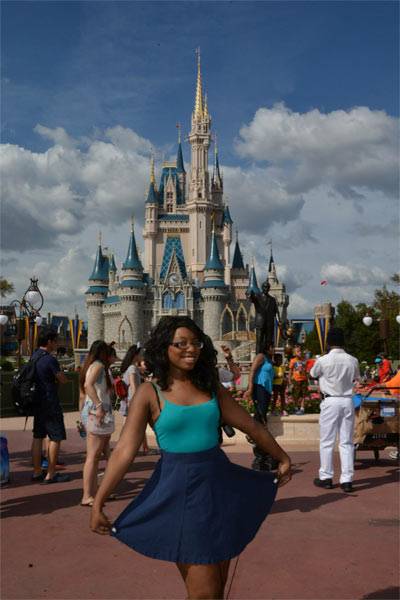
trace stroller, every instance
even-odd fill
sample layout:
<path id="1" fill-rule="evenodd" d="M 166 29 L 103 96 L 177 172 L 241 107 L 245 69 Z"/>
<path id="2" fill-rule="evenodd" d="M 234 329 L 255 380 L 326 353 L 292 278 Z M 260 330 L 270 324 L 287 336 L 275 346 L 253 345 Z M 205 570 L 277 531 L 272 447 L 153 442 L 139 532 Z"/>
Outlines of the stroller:
<path id="1" fill-rule="evenodd" d="M 369 390 L 365 395 L 359 394 L 353 396 L 356 409 L 354 440 L 355 460 L 357 451 L 373 451 L 375 460 L 378 461 L 380 451 L 390 446 L 395 446 L 399 450 L 400 441 L 399 438 L 399 414 L 400 388 L 391 388 L 391 391 L 397 390 L 395 394 L 391 394 L 386 386 L 377 386 Z"/>

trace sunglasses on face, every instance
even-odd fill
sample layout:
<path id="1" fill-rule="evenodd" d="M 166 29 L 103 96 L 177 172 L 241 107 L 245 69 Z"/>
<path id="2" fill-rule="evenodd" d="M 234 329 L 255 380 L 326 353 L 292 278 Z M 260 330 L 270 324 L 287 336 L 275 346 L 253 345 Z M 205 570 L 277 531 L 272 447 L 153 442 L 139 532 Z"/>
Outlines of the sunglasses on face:
<path id="1" fill-rule="evenodd" d="M 185 350 L 191 346 L 197 349 L 202 349 L 204 346 L 204 342 L 198 340 L 194 340 L 190 342 L 186 340 L 181 340 L 183 341 L 171 342 L 170 345 L 181 350 Z"/>

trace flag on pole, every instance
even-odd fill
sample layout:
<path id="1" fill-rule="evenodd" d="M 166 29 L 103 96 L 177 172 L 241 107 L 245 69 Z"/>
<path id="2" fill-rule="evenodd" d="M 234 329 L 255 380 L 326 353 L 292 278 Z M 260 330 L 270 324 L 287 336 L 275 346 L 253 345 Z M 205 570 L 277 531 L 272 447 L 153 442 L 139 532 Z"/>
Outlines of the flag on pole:
<path id="1" fill-rule="evenodd" d="M 83 321 L 79 319 L 69 319 L 70 333 L 72 346 L 73 350 L 79 348 L 80 339 L 82 331 Z"/>

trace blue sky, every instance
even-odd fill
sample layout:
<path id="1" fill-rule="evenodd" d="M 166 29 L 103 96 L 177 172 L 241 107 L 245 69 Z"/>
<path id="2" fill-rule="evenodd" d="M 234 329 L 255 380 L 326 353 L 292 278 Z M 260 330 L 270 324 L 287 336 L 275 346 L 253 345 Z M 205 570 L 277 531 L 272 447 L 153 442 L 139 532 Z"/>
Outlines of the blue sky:
<path id="1" fill-rule="evenodd" d="M 259 241 L 272 236 L 292 292 L 299 295 L 297 313 L 307 311 L 319 298 L 318 282 L 326 267 L 357 268 L 358 286 L 349 291 L 341 282 L 329 289 L 334 301 L 349 293 L 351 300 L 363 299 L 395 269 L 397 255 L 391 222 L 398 220 L 394 199 L 397 180 L 392 164 L 399 145 L 395 130 L 399 107 L 398 4 L 394 2 L 2 2 L 2 139 L 13 174 L 5 192 L 11 208 L 7 232 L 15 231 L 14 242 L 22 238 L 23 259 L 15 243 L 6 248 L 5 273 L 19 285 L 27 275 L 21 267 L 40 270 L 63 261 L 72 247 L 82 248 L 82 257 L 91 255 L 96 230 L 101 227 L 117 252 L 125 252 L 120 232 L 132 208 L 128 197 L 117 202 L 113 215 L 99 203 L 83 229 L 79 210 L 87 210 L 95 182 L 76 173 L 101 149 L 125 152 L 124 157 L 137 156 L 136 179 L 125 178 L 128 185 L 141 187 L 132 191 L 132 203 L 138 213 L 146 180 L 142 160 L 154 146 L 159 160 L 174 151 L 177 120 L 182 123 L 183 134 L 188 132 L 194 95 L 196 46 L 201 46 L 203 75 L 231 203 L 246 254 L 256 254 Z M 263 190 L 269 189 L 265 199 L 266 222 L 261 228 L 240 210 L 242 199 L 235 194 L 237 180 L 248 181 L 242 193 L 255 196 L 254 221 L 259 219 Z M 40 212 L 35 228 L 25 236 L 14 198 L 35 187 L 34 193 L 24 199 L 33 218 Z M 322 167 L 329 181 L 319 178 L 313 168 L 325 149 L 324 135 L 337 135 L 338 139 Z M 385 230 L 392 232 L 371 256 L 371 245 L 377 245 L 377 240 L 365 241 L 366 231 L 375 225 L 385 238 Z M 44 174 L 38 165 L 56 154 L 63 176 Z M 364 165 L 354 164 L 345 178 L 339 156 L 365 154 Z M 66 308 L 70 299 L 56 295 L 47 281 L 50 308 Z M 301 134 L 318 131 L 307 159 L 303 159 Z M 323 206 L 330 208 L 336 202 L 346 226 L 338 222 L 339 234 Z M 348 133 L 355 119 L 358 123 L 359 147 L 349 148 Z M 330 242 L 316 253 L 314 245 L 338 238 L 342 239 L 336 257 Z M 315 273 L 314 290 L 300 282 L 310 278 L 298 276 L 309 268 Z M 44 220 L 43 213 L 59 207 L 56 227 Z M 32 164 L 24 164 L 21 149 L 29 151 Z M 362 270 L 377 268 L 375 282 Z M 294 254 L 291 244 L 295 238 L 303 251 Z M 365 166 L 372 153 L 376 169 Z M 290 151 L 283 151 L 288 130 Z M 363 128 L 373 133 L 363 138 Z M 327 162 L 333 161 L 333 177 Z M 279 200 L 282 187 L 286 196 Z M 21 214 L 28 210 L 20 205 Z"/>

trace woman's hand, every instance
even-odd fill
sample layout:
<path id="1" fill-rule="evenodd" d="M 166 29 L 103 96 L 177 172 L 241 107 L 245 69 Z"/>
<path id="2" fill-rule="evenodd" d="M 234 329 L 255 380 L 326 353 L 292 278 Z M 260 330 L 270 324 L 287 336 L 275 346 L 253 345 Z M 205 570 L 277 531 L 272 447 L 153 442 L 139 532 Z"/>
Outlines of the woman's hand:
<path id="1" fill-rule="evenodd" d="M 96 408 L 96 417 L 97 425 L 100 426 L 102 425 L 106 413 L 103 408 L 102 405 L 101 405 Z"/>
<path id="2" fill-rule="evenodd" d="M 103 535 L 109 535 L 111 531 L 112 524 L 102 510 L 94 508 L 92 510 L 90 521 L 90 527 L 93 532 Z"/>
<path id="3" fill-rule="evenodd" d="M 286 458 L 279 463 L 277 472 L 278 478 L 278 487 L 281 487 L 290 481 L 292 476 L 291 469 L 291 463 L 290 459 L 287 455 Z"/>
<path id="4" fill-rule="evenodd" d="M 243 399 L 248 401 L 252 401 L 252 391 L 249 387 L 244 393 L 243 395 Z"/>

